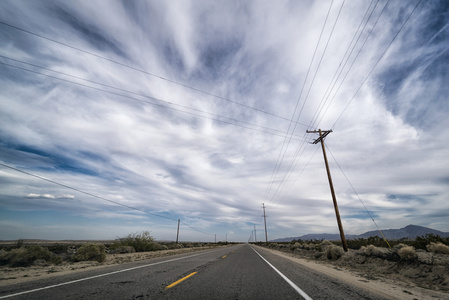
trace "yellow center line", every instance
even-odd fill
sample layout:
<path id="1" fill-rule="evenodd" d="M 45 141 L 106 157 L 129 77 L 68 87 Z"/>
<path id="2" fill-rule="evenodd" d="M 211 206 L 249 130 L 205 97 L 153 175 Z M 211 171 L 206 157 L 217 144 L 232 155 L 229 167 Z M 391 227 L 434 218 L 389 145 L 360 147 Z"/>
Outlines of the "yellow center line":
<path id="1" fill-rule="evenodd" d="M 228 255 L 225 255 L 221 258 L 224 258 Z"/>
<path id="2" fill-rule="evenodd" d="M 198 273 L 196 272 L 194 272 L 190 274 L 175 282 L 167 286 L 166 289 L 167 289 L 171 288 L 180 283 Z"/>

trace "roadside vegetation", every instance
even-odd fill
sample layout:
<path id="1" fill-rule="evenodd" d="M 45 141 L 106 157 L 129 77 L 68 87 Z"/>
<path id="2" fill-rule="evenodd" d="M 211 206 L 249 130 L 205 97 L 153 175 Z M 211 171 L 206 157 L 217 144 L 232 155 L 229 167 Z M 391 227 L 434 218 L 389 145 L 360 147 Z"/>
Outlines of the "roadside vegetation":
<path id="1" fill-rule="evenodd" d="M 13 267 L 22 267 L 39 266 L 58 265 L 64 263 L 68 263 L 86 261 L 95 261 L 99 263 L 104 262 L 109 254 L 122 254 L 138 252 L 145 252 L 189 248 L 214 247 L 229 244 L 224 242 L 212 243 L 202 243 L 182 242 L 178 243 L 172 242 L 158 242 L 151 236 L 149 230 L 137 233 L 132 233 L 124 237 L 118 237 L 116 240 L 108 242 L 99 242 L 71 243 L 65 242 L 58 243 L 44 242 L 37 244 L 30 244 L 26 241 L 21 239 L 14 243 L 0 243 L 0 266 Z"/>
<path id="2" fill-rule="evenodd" d="M 417 285 L 426 288 L 449 292 L 449 239 L 430 234 L 413 240 L 402 239 L 389 241 L 390 249 L 382 238 L 375 237 L 364 239 L 347 240 L 349 251 L 344 252 L 340 241 L 312 240 L 295 240 L 291 242 L 271 243 L 256 243 L 272 249 L 290 253 L 294 256 L 314 260 L 320 263 L 331 264 L 341 268 L 353 270 L 370 280 L 384 277 L 388 277 Z"/>

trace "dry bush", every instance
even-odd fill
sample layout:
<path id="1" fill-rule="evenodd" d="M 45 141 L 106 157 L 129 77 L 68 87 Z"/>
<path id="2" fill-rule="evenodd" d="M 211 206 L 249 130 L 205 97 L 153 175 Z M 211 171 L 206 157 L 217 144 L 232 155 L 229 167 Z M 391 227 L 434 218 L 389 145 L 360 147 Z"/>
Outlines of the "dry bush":
<path id="1" fill-rule="evenodd" d="M 297 242 L 293 244 L 290 248 L 292 251 L 298 249 L 302 248 L 302 244 L 298 242 Z"/>
<path id="2" fill-rule="evenodd" d="M 269 248 L 276 248 L 279 246 L 275 243 L 270 243 L 269 246 Z"/>
<path id="3" fill-rule="evenodd" d="M 112 248 L 117 248 L 123 246 L 130 246 L 134 247 L 135 251 L 138 252 L 155 251 L 160 249 L 160 245 L 154 241 L 153 237 L 151 236 L 149 231 L 142 231 L 144 232 L 130 234 L 126 237 L 122 238 L 119 238 L 113 243 Z"/>
<path id="4" fill-rule="evenodd" d="M 323 240 L 320 244 L 320 245 L 324 246 L 328 246 L 335 245 L 333 243 L 327 240 Z"/>
<path id="5" fill-rule="evenodd" d="M 409 247 L 408 245 L 401 243 L 396 245 L 392 248 L 398 250 L 399 250 L 405 247 Z"/>
<path id="6" fill-rule="evenodd" d="M 431 242 L 429 246 L 428 244 L 426 247 L 427 251 L 435 253 L 448 254 L 449 256 L 449 246 L 445 245 L 441 243 L 435 243 Z"/>
<path id="7" fill-rule="evenodd" d="M 316 248 L 318 251 L 327 252 L 328 248 L 333 246 L 335 245 L 331 242 L 327 240 L 323 240 Z"/>
<path id="8" fill-rule="evenodd" d="M 116 248 L 109 251 L 109 253 L 113 254 L 117 254 L 117 253 L 121 254 L 128 253 L 134 253 L 136 252 L 133 246 L 120 246 Z"/>
<path id="9" fill-rule="evenodd" d="M 305 242 L 304 247 L 303 249 L 308 250 L 316 250 L 316 245 L 312 243 L 306 243 Z"/>
<path id="10" fill-rule="evenodd" d="M 379 248 L 374 246 L 375 245 L 370 245 L 366 247 L 362 247 L 361 249 L 363 249 L 363 254 L 364 252 L 365 256 L 369 256 L 381 258 L 387 258 L 389 253 L 387 249 L 383 248 Z"/>
<path id="11" fill-rule="evenodd" d="M 398 250 L 398 254 L 401 260 L 409 261 L 413 261 L 417 259 L 417 254 L 414 247 L 410 246 L 404 246 L 406 247 L 402 247 Z"/>
<path id="12" fill-rule="evenodd" d="M 30 246 L 28 247 L 24 247 L 12 249 L 9 251 L 2 252 L 4 253 L 0 255 L 0 265 L 9 265 L 12 267 L 26 267 L 32 265 L 35 261 L 39 261 L 40 264 L 47 263 L 59 264 L 62 262 L 62 258 L 54 254 L 47 249 L 40 246 Z"/>
<path id="13" fill-rule="evenodd" d="M 77 253 L 72 256 L 73 261 L 82 261 L 95 260 L 98 262 L 103 262 L 106 258 L 105 245 L 101 244 L 94 244 L 90 243 L 92 244 L 87 244 L 83 245 L 78 249 Z"/>
<path id="14" fill-rule="evenodd" d="M 339 258 L 343 255 L 344 252 L 342 248 L 332 244 L 331 242 L 331 245 L 328 246 L 326 253 L 327 258 L 330 260 L 335 260 Z"/>

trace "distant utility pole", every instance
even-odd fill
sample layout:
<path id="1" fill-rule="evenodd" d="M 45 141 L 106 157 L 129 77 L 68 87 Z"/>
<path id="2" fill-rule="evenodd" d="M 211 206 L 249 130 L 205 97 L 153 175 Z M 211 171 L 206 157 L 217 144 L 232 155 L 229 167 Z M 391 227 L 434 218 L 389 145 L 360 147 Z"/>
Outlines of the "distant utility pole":
<path id="1" fill-rule="evenodd" d="M 179 232 L 180 223 L 180 219 L 178 219 L 178 223 L 177 232 L 176 244 L 178 244 Z"/>
<path id="2" fill-rule="evenodd" d="M 216 233 L 215 235 L 215 244 L 216 242 Z"/>
<path id="3" fill-rule="evenodd" d="M 262 203 L 263 207 L 263 214 L 264 220 L 265 230 L 266 244 L 268 244 L 267 236 L 267 232 L 266 219 L 265 208 L 264 203 Z"/>
<path id="4" fill-rule="evenodd" d="M 343 228 L 340 217 L 339 211 L 335 194 L 333 185 L 330 171 L 328 163 L 324 144 L 323 140 L 329 133 L 334 132 L 331 130 L 323 131 L 320 129 L 317 131 L 305 131 L 308 133 L 319 133 L 320 137 L 313 142 L 313 144 L 321 143 L 324 159 L 327 172 L 328 178 L 329 183 L 335 211 L 338 225 L 340 233 L 341 240 L 343 247 L 344 251 L 348 252 L 348 247 L 346 241 Z"/>
<path id="5" fill-rule="evenodd" d="M 255 238 L 254 236 L 254 241 L 257 242 L 256 233 L 256 227 L 254 223 L 254 234 Z"/>

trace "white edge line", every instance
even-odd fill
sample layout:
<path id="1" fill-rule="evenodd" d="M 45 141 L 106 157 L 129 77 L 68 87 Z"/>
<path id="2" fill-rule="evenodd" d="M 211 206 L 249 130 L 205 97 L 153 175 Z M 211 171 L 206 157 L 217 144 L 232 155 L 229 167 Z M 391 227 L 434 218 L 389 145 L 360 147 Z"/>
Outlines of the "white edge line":
<path id="1" fill-rule="evenodd" d="M 312 298 L 310 297 L 303 291 L 294 283 L 283 274 L 277 269 L 260 254 L 252 247 L 251 247 L 268 265 L 272 268 L 288 283 L 305 299 L 308 300 L 312 300 Z"/>
<path id="2" fill-rule="evenodd" d="M 35 289 L 21 292 L 13 294 L 2 296 L 0 296 L 0 299 L 3 299 L 17 296 L 30 293 L 39 291 L 53 288 L 62 286 L 79 282 L 93 279 L 106 276 L 129 271 L 146 267 L 148 267 L 161 264 L 170 262 L 189 258 L 205 254 L 207 253 L 200 253 L 198 254 L 192 255 L 179 258 L 176 258 L 164 261 L 135 267 L 116 271 L 108 273 L 93 276 L 71 281 L 58 284 Z"/>

